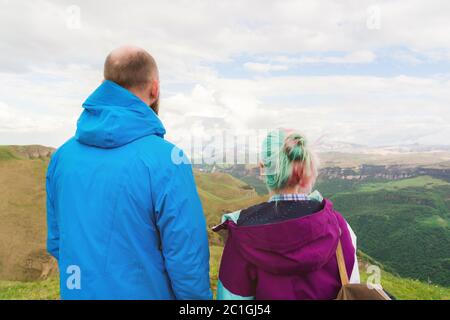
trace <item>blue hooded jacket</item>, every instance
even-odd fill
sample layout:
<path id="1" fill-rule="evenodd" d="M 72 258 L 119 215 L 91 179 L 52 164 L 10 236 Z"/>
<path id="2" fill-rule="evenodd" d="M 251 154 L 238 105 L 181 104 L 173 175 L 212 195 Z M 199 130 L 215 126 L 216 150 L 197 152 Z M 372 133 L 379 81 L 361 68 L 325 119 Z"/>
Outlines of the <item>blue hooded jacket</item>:
<path id="1" fill-rule="evenodd" d="M 209 252 L 205 219 L 194 181 L 191 166 L 182 152 L 164 139 L 165 129 L 156 114 L 139 98 L 127 90 L 111 81 L 106 81 L 83 103 L 84 111 L 79 119 L 76 135 L 55 152 L 51 160 L 47 175 L 47 193 L 48 251 L 59 261 L 61 298 L 67 299 L 212 299 L 209 280 Z"/>

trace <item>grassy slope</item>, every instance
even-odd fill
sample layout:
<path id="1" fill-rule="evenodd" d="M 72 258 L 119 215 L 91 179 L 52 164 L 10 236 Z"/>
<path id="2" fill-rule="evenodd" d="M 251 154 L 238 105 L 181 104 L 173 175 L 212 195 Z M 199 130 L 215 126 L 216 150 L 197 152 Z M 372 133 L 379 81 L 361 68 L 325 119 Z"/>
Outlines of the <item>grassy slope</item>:
<path id="1" fill-rule="evenodd" d="M 54 300 L 59 299 L 59 280 L 54 277 L 49 279 L 41 281 L 27 282 L 0 281 L 0 300 Z"/>
<path id="2" fill-rule="evenodd" d="M 12 160 L 19 159 L 18 157 L 9 146 L 0 146 L 0 161 Z"/>
<path id="3" fill-rule="evenodd" d="M 211 245 L 219 245 L 223 244 L 221 238 L 215 233 L 210 230 L 210 227 L 218 224 L 222 215 L 227 212 L 232 212 L 266 200 L 266 197 L 258 195 L 253 189 L 249 189 L 247 184 L 227 174 L 219 173 L 207 173 L 195 172 L 195 178 L 199 194 L 203 205 L 204 211 L 209 228 L 208 232 Z"/>
<path id="4" fill-rule="evenodd" d="M 450 300 L 450 288 L 426 283 L 416 280 L 407 278 L 403 278 L 394 272 L 389 272 L 384 264 L 383 264 L 362 252 L 358 251 L 359 266 L 362 283 L 367 283 L 368 279 L 371 275 L 369 267 L 374 265 L 380 267 L 381 274 L 380 279 L 383 288 L 393 295 L 399 300 Z"/>
<path id="5" fill-rule="evenodd" d="M 1 146 L 0 151 L 0 267 L 0 279 L 10 279 L 23 280 L 34 279 L 40 275 L 40 264 L 45 263 L 46 259 L 43 255 L 45 248 L 46 223 L 45 218 L 45 174 L 48 163 L 48 158 L 39 158 L 31 160 L 22 159 L 12 148 Z"/>
<path id="6" fill-rule="evenodd" d="M 450 289 L 448 288 L 435 285 L 427 284 L 421 281 L 398 277 L 386 271 L 382 271 L 381 276 L 381 281 L 383 288 L 393 295 L 398 300 L 450 300 Z M 365 272 L 361 272 L 362 282 L 366 281 L 368 274 Z"/>
<path id="7" fill-rule="evenodd" d="M 359 191 L 366 192 L 371 192 L 384 190 L 385 191 L 396 191 L 400 189 L 411 188 L 423 188 L 429 190 L 431 190 L 436 187 L 446 186 L 450 185 L 448 182 L 428 176 L 421 176 L 413 178 L 393 181 L 385 182 L 376 182 L 364 184 L 359 187 Z"/>

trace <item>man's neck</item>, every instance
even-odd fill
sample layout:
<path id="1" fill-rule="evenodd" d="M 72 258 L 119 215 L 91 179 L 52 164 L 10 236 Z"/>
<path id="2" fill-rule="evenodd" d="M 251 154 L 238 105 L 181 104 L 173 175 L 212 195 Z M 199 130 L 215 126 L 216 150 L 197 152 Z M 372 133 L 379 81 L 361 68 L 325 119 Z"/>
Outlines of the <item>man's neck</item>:
<path id="1" fill-rule="evenodd" d="M 140 99 L 148 106 L 150 106 L 150 101 L 149 97 L 148 97 L 141 91 L 140 91 L 133 89 L 129 89 L 130 93 L 131 92 Z"/>

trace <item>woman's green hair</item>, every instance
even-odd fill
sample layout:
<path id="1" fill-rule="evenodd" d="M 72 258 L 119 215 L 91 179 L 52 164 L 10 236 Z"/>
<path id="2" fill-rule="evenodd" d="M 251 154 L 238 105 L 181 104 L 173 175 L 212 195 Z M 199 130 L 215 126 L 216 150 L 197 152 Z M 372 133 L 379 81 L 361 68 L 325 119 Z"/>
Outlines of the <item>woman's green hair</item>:
<path id="1" fill-rule="evenodd" d="M 281 190 L 289 186 L 300 183 L 302 180 L 317 176 L 317 167 L 314 163 L 314 156 L 308 148 L 306 140 L 300 133 L 292 132 L 282 129 L 278 129 L 269 133 L 263 142 L 261 155 L 261 159 L 264 166 L 264 172 L 266 185 L 271 190 Z"/>

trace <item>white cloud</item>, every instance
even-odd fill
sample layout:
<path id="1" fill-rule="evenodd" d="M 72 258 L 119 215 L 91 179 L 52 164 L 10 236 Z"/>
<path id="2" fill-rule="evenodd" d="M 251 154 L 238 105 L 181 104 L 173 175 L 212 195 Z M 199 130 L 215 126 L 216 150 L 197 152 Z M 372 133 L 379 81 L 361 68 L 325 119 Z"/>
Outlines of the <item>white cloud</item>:
<path id="1" fill-rule="evenodd" d="M 244 134 L 253 130 L 280 127 L 298 128 L 315 140 L 322 136 L 329 140 L 345 141 L 371 145 L 408 143 L 417 141 L 430 142 L 429 136 L 433 136 L 435 143 L 446 143 L 445 136 L 450 126 L 450 80 L 445 78 L 420 78 L 400 76 L 387 78 L 366 76 L 324 76 L 308 77 L 268 77 L 257 79 L 210 79 L 206 85 L 195 87 L 191 93 L 177 96 L 162 102 L 162 113 L 169 130 L 169 136 L 180 144 L 187 136 L 196 135 L 191 130 L 194 122 L 200 137 L 207 135 L 217 129 L 231 129 L 238 133 Z M 178 116 L 181 108 L 189 115 L 195 115 L 195 121 L 191 118 Z"/>
<path id="2" fill-rule="evenodd" d="M 357 64 L 370 63 L 376 60 L 376 56 L 372 51 L 363 50 L 365 51 L 357 51 L 346 54 L 342 56 L 335 56 L 331 55 L 327 56 L 304 56 L 295 58 L 283 56 L 278 56 L 272 59 L 275 61 L 292 65 L 313 64 Z"/>
<path id="3" fill-rule="evenodd" d="M 382 16 L 380 30 L 371 30 L 366 27 L 367 9 L 374 1 L 304 1 L 292 0 L 280 2 L 267 2 L 262 7 L 260 1 L 197 1 L 187 4 L 183 1 L 153 1 L 135 0 L 131 6 L 119 1 L 52 1 L 40 0 L 34 1 L 16 0 L 2 3 L 0 36 L 2 40 L 0 44 L 0 67 L 4 70 L 23 70 L 34 64 L 48 65 L 71 63 L 101 65 L 104 55 L 115 46 L 124 43 L 136 43 L 152 51 L 161 63 L 169 69 L 171 65 L 185 68 L 189 65 L 201 61 L 225 61 L 238 54 L 323 52 L 332 51 L 349 52 L 351 59 L 367 61 L 370 56 L 352 57 L 352 52 L 368 52 L 391 46 L 403 46 L 426 52 L 439 48 L 448 53 L 450 49 L 448 17 L 450 10 L 450 2 L 439 0 L 377 1 Z M 74 4 L 80 7 L 81 29 L 71 29 L 66 26 L 69 19 L 67 8 Z"/>
<path id="4" fill-rule="evenodd" d="M 75 131 L 76 121 L 81 111 L 81 105 L 86 97 L 101 83 L 100 73 L 85 66 L 70 65 L 60 69 L 34 69 L 26 72 L 14 73 L 0 73 L 0 144 L 24 144 L 31 143 L 44 144 L 58 146 L 73 135 Z"/>
<path id="5" fill-rule="evenodd" d="M 264 73 L 274 71 L 283 71 L 288 70 L 288 66 L 284 65 L 276 65 L 267 63 L 263 63 L 247 62 L 248 63 L 244 63 L 244 68 L 251 71 L 258 72 L 262 72 Z"/>
<path id="6" fill-rule="evenodd" d="M 363 143 L 400 142 L 410 139 L 426 142 L 448 143 L 450 94 L 448 68 L 450 53 L 450 2 L 443 0 L 375 1 L 303 1 L 295 0 L 266 2 L 262 7 L 260 0 L 238 1 L 134 1 L 128 5 L 121 1 L 82 1 L 18 0 L 0 2 L 0 88 L 2 133 L 0 143 L 28 143 L 40 137 L 43 144 L 59 145 L 73 133 L 82 102 L 101 80 L 103 59 L 112 48 L 125 43 L 132 43 L 147 48 L 159 62 L 163 90 L 161 108 L 162 116 L 171 136 L 181 138 L 187 134 L 208 135 L 213 130 L 224 128 L 239 130 L 281 125 L 303 127 L 315 137 L 325 134 L 344 140 Z M 294 66 L 313 68 L 318 65 L 346 68 L 362 68 L 379 60 L 378 51 L 383 51 L 383 59 L 409 62 L 413 66 L 428 61 L 443 62 L 442 76 L 433 75 L 405 76 L 392 65 L 390 77 L 354 75 L 370 69 L 356 69 L 352 75 L 315 73 L 311 70 L 308 75 L 271 76 L 271 72 L 282 75 Z M 380 7 L 380 28 L 374 31 L 367 28 L 367 8 L 374 4 Z M 80 7 L 81 28 L 67 28 L 68 14 L 66 8 L 72 4 Z M 244 68 L 254 72 L 254 78 L 244 78 L 240 75 L 224 75 L 217 63 L 223 63 L 240 70 Z M 402 52 L 390 48 L 406 48 Z M 256 57 L 268 57 L 261 61 Z"/>
<path id="7" fill-rule="evenodd" d="M 38 113 L 29 113 L 25 114 L 17 108 L 14 108 L 0 101 L 0 133 L 27 133 L 31 134 L 39 132 L 45 132 L 62 129 L 68 123 L 67 119 Z"/>

